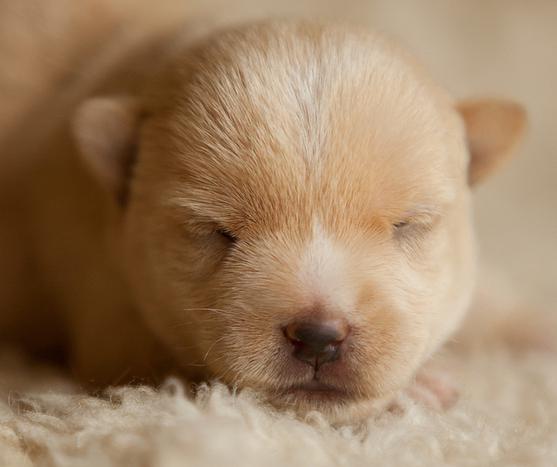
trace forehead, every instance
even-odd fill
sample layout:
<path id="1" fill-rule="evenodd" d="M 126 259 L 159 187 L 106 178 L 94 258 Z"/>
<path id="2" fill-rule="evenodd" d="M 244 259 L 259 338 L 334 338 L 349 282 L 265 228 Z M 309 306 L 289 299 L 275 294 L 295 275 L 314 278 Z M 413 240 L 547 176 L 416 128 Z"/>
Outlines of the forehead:
<path id="1" fill-rule="evenodd" d="M 301 217 L 318 212 L 323 219 L 334 215 L 361 217 L 363 210 L 371 215 L 385 213 L 397 214 L 421 205 L 436 205 L 449 202 L 455 191 L 457 173 L 439 93 L 379 38 L 316 27 L 277 25 L 261 26 L 228 35 L 195 51 L 177 91 L 180 97 L 165 116 L 166 129 L 172 142 L 172 157 L 175 162 L 180 202 L 223 222 L 244 222 L 250 218 L 281 222 L 294 211 Z"/>

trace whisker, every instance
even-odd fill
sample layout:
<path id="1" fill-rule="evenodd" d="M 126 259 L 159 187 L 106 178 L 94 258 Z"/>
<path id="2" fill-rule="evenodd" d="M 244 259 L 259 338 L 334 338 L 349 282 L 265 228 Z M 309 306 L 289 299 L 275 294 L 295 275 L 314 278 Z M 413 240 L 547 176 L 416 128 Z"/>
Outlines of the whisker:
<path id="1" fill-rule="evenodd" d="M 226 336 L 223 336 L 218 339 L 214 341 L 212 345 L 211 345 L 206 353 L 203 358 L 202 361 L 205 362 L 210 352 L 212 351 L 216 344 L 220 342 L 226 338 Z"/>
<path id="2" fill-rule="evenodd" d="M 232 371 L 232 367 L 229 366 L 226 370 L 226 371 L 216 374 L 215 375 L 216 379 L 226 384 L 226 382 L 225 377 Z"/>
<path id="3" fill-rule="evenodd" d="M 221 361 L 226 357 L 226 355 L 222 355 L 218 357 L 213 359 L 212 361 L 213 363 Z"/>

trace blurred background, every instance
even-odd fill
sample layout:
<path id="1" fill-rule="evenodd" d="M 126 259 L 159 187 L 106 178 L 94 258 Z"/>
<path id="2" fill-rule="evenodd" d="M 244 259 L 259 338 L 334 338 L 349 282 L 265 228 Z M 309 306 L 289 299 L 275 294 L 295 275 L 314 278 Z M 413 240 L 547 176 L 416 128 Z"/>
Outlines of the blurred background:
<path id="1" fill-rule="evenodd" d="M 104 25 L 111 31 L 119 28 L 117 18 L 140 16 L 167 18 L 184 18 L 219 24 L 271 16 L 296 16 L 339 19 L 356 23 L 384 32 L 405 45 L 424 63 L 434 77 L 457 97 L 495 96 L 512 98 L 522 103 L 528 110 L 530 118 L 529 134 L 517 157 L 502 171 L 477 190 L 477 219 L 483 258 L 489 264 L 504 271 L 518 290 L 533 304 L 552 308 L 557 295 L 557 0 L 203 0 L 160 0 L 153 2 L 121 0 L 0 0 L 0 55 L 2 59 L 0 73 L 0 148 L 13 148 L 13 138 L 22 139 L 21 122 L 41 115 L 37 102 L 47 103 L 48 83 L 63 83 L 79 64 L 79 53 L 99 41 L 108 41 L 112 36 L 93 32 Z M 60 49 L 61 29 L 67 37 L 81 36 L 81 50 L 66 45 Z M 38 63 L 41 79 L 37 81 Z"/>

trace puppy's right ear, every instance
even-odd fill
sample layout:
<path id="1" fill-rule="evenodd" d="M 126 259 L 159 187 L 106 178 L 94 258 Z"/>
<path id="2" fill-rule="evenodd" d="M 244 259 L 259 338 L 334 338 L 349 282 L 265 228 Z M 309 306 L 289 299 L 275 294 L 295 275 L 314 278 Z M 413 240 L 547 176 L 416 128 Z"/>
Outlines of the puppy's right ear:
<path id="1" fill-rule="evenodd" d="M 122 205 L 125 201 L 130 173 L 135 157 L 139 125 L 143 115 L 141 105 L 136 99 L 127 97 L 94 97 L 84 102 L 78 109 L 74 117 L 73 130 L 78 149 L 86 165 L 93 175 L 108 192 Z"/>

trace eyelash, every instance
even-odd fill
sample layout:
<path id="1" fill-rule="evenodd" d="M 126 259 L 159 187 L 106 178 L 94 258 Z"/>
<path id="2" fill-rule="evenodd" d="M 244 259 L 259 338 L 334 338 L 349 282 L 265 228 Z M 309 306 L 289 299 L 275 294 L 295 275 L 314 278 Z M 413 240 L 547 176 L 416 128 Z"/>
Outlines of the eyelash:
<path id="1" fill-rule="evenodd" d="M 410 221 L 401 221 L 393 224 L 393 228 L 396 230 L 399 230 L 410 225 Z"/>
<path id="2" fill-rule="evenodd" d="M 226 229 L 222 228 L 216 230 L 216 233 L 227 241 L 232 244 L 236 243 L 238 239 L 237 238 L 233 233 Z"/>
<path id="3" fill-rule="evenodd" d="M 434 223 L 408 220 L 393 223 L 393 238 L 400 242 L 406 243 L 410 241 L 412 243 L 417 242 L 433 228 Z"/>

